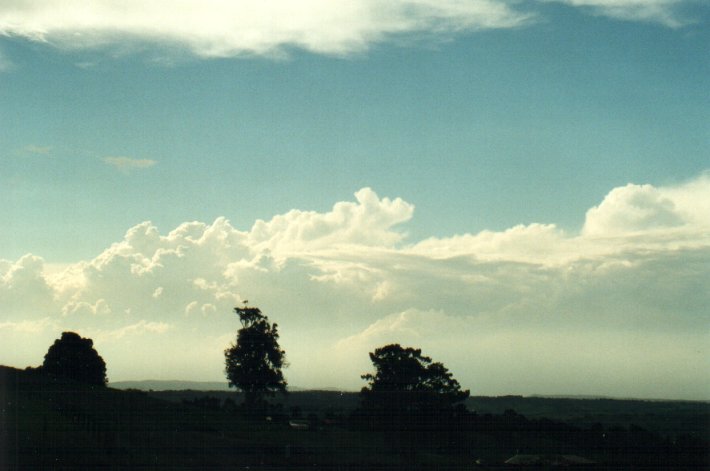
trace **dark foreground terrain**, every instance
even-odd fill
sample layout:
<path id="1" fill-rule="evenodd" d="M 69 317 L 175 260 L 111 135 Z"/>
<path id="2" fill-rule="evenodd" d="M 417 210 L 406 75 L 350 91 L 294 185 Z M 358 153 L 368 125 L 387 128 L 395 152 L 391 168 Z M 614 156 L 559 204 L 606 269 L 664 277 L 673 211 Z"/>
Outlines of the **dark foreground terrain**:
<path id="1" fill-rule="evenodd" d="M 293 392 L 264 415 L 248 415 L 238 407 L 239 397 L 233 393 L 184 391 L 147 393 L 133 390 L 123 391 L 52 380 L 36 372 L 0 367 L 0 470 L 98 469 L 177 470 L 281 470 L 292 469 L 381 470 L 594 469 L 613 470 L 710 469 L 710 404 L 697 402 L 668 402 L 530 398 L 514 397 L 468 399 L 468 411 L 462 410 L 446 420 L 424 426 L 414 418 L 400 428 L 384 425 L 375 418 L 356 414 L 357 394 L 328 392 Z M 517 454 L 516 464 L 504 462 Z"/>

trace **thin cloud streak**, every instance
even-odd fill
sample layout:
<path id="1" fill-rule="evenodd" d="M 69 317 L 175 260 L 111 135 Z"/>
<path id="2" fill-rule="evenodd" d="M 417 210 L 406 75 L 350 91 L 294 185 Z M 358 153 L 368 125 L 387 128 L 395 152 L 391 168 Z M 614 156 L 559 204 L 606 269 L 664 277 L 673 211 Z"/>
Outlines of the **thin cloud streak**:
<path id="1" fill-rule="evenodd" d="M 113 167 L 126 174 L 130 173 L 133 170 L 150 168 L 157 164 L 157 161 L 148 159 L 135 159 L 127 157 L 106 157 L 101 160 L 108 165 Z"/>
<path id="2" fill-rule="evenodd" d="M 16 68 L 15 64 L 9 59 L 6 57 L 4 53 L 0 50 L 0 73 L 10 72 Z"/>
<path id="3" fill-rule="evenodd" d="M 597 14 L 621 20 L 651 22 L 659 23 L 665 26 L 675 28 L 689 23 L 678 14 L 678 6 L 691 3 L 685 0 L 542 0 L 545 1 L 563 3 L 572 6 L 587 9 Z"/>
<path id="4" fill-rule="evenodd" d="M 52 149 L 52 146 L 43 146 L 32 144 L 26 146 L 22 149 L 23 153 L 26 153 L 38 155 L 49 155 Z"/>

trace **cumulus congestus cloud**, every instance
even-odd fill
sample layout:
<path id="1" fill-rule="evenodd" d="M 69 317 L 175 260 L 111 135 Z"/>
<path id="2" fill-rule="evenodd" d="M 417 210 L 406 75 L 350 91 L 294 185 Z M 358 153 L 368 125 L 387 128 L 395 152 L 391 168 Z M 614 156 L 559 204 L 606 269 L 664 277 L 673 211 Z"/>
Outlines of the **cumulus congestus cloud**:
<path id="1" fill-rule="evenodd" d="M 632 184 L 614 189 L 588 213 L 580 233 L 568 233 L 551 224 L 520 225 L 508 229 L 409 242 L 405 225 L 415 214 L 413 205 L 399 198 L 383 198 L 367 187 L 357 192 L 353 201 L 338 202 L 328 212 L 293 210 L 241 231 L 223 217 L 211 223 L 187 222 L 164 234 L 148 221 L 129 229 L 123 238 L 92 259 L 71 264 L 50 275 L 36 254 L 0 263 L 0 308 L 7 315 L 0 327 L 12 340 L 0 347 L 3 355 L 23 364 L 36 363 L 59 330 L 75 329 L 94 337 L 115 377 L 222 377 L 222 351 L 239 326 L 230 310 L 247 298 L 278 322 L 291 365 L 288 372 L 291 384 L 358 388 L 360 374 L 367 369 L 367 351 L 386 342 L 400 342 L 419 346 L 448 364 L 462 383 L 480 393 L 545 392 L 551 387 L 569 392 L 668 397 L 702 397 L 709 389 L 704 369 L 710 356 L 707 330 L 710 274 L 710 176 L 706 174 L 671 188 Z"/>

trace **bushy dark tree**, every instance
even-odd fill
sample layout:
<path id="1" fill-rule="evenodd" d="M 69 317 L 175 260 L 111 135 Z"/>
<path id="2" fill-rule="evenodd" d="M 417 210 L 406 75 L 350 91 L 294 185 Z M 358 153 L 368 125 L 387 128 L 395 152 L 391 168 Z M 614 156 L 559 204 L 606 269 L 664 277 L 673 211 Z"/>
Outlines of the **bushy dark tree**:
<path id="1" fill-rule="evenodd" d="M 388 421 L 417 420 L 421 426 L 429 424 L 438 417 L 449 415 L 455 410 L 455 406 L 469 396 L 469 390 L 462 390 L 458 382 L 442 363 L 434 362 L 428 357 L 421 354 L 421 349 L 405 348 L 397 344 L 392 344 L 377 349 L 369 355 L 376 370 L 374 374 L 366 374 L 361 377 L 369 382 L 361 391 L 361 409 L 368 414 L 380 417 L 383 426 Z"/>
<path id="2" fill-rule="evenodd" d="M 228 379 L 230 387 L 236 387 L 244 393 L 245 405 L 249 408 L 253 409 L 263 406 L 266 396 L 272 396 L 278 392 L 285 393 L 287 384 L 281 371 L 285 366 L 285 351 L 281 349 L 278 343 L 278 325 L 270 323 L 267 316 L 263 315 L 257 307 L 246 307 L 240 308 L 235 308 L 235 313 L 239 316 L 242 327 L 238 332 L 236 342 L 225 350 L 226 364 L 225 372 Z"/>
<path id="3" fill-rule="evenodd" d="M 107 382 L 105 362 L 93 347 L 93 341 L 88 338 L 83 338 L 75 332 L 63 332 L 61 338 L 56 340 L 45 356 L 41 370 L 47 374 L 93 385 L 104 386 Z"/>

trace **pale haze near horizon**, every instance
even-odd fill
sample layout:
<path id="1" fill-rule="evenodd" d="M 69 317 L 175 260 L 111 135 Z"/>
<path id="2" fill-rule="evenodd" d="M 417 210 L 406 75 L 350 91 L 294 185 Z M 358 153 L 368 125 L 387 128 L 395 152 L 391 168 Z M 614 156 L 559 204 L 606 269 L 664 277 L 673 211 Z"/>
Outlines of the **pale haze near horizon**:
<path id="1" fill-rule="evenodd" d="M 0 7 L 0 221 L 0 364 L 19 367 L 39 364 L 49 345 L 67 329 L 91 338 L 107 364 L 110 381 L 153 379 L 223 381 L 224 351 L 240 327 L 232 308 L 247 299 L 277 323 L 290 365 L 284 372 L 291 386 L 358 390 L 371 366 L 366 353 L 389 342 L 417 347 L 446 366 L 473 395 L 540 394 L 710 400 L 710 115 L 707 5 L 693 0 L 636 2 L 631 0 L 416 2 L 401 0 L 384 6 L 377 2 L 246 2 L 230 8 L 219 2 L 129 3 L 118 11 L 108 2 L 24 2 Z"/>

